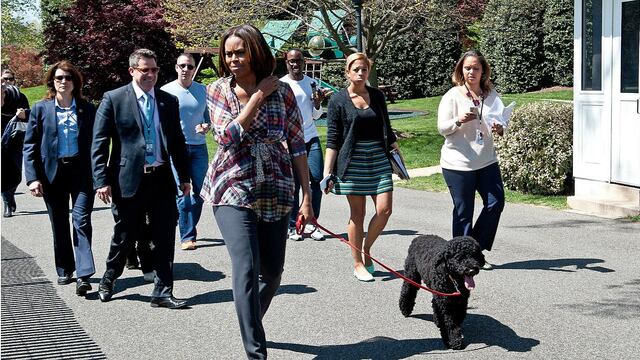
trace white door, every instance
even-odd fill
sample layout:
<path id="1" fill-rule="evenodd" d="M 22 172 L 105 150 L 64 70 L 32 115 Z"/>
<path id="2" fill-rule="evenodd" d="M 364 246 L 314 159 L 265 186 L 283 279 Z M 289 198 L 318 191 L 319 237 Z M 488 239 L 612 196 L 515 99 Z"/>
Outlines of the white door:
<path id="1" fill-rule="evenodd" d="M 612 157 L 611 166 L 612 182 L 640 187 L 640 95 L 639 88 L 640 76 L 639 72 L 640 64 L 640 0 L 614 0 L 613 43 L 612 125 L 611 134 Z"/>

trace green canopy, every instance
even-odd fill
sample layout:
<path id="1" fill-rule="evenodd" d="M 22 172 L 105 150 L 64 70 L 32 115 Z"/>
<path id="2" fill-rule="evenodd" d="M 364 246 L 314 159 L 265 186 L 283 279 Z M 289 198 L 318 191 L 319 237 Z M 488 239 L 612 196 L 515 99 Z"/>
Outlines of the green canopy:
<path id="1" fill-rule="evenodd" d="M 271 47 L 271 52 L 275 55 L 277 51 L 280 51 L 282 47 L 292 36 L 302 23 L 302 20 L 269 20 L 262 29 L 263 34 L 267 43 Z"/>

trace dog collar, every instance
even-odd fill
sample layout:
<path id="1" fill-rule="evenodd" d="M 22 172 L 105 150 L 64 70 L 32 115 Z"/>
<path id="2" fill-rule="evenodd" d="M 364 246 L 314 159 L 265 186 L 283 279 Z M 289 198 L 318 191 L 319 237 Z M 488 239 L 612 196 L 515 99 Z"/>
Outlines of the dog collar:
<path id="1" fill-rule="evenodd" d="M 456 292 L 460 292 L 460 291 L 458 287 L 456 282 L 450 274 L 449 273 L 448 277 L 453 284 L 454 287 Z"/>

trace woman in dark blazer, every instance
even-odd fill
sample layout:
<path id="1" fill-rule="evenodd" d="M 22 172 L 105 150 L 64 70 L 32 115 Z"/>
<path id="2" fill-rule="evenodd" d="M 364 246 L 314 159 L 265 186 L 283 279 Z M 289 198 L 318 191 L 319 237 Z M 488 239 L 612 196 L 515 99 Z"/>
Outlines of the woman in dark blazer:
<path id="1" fill-rule="evenodd" d="M 328 189 L 339 195 L 346 195 L 350 209 L 348 232 L 349 241 L 353 245 L 352 254 L 354 261 L 354 276 L 361 281 L 373 281 L 374 266 L 371 259 L 361 253 L 369 254 L 372 246 L 386 225 L 392 211 L 392 196 L 393 192 L 392 169 L 387 155 L 392 148 L 398 148 L 396 137 L 391 129 L 384 96 L 380 90 L 366 86 L 371 63 L 364 53 L 353 53 L 346 60 L 346 75 L 350 83 L 347 88 L 332 96 L 328 106 L 327 125 L 327 139 L 324 176 L 333 175 L 333 181 L 329 181 Z M 376 211 L 368 225 L 365 238 L 364 233 L 364 222 L 367 195 L 372 197 Z"/>
<path id="2" fill-rule="evenodd" d="M 45 99 L 36 103 L 31 110 L 25 138 L 23 151 L 26 181 L 32 195 L 44 198 L 53 231 L 54 253 L 59 286 L 73 282 L 72 276 L 75 270 L 77 276 L 76 293 L 83 297 L 91 287 L 89 279 L 95 272 L 95 268 L 91 246 L 92 230 L 91 219 L 94 197 L 90 155 L 95 109 L 93 105 L 85 100 L 82 95 L 82 77 L 78 70 L 69 61 L 60 61 L 52 66 L 47 73 L 45 81 L 48 89 Z M 69 198 L 72 204 L 73 239 L 70 233 L 69 218 Z"/>

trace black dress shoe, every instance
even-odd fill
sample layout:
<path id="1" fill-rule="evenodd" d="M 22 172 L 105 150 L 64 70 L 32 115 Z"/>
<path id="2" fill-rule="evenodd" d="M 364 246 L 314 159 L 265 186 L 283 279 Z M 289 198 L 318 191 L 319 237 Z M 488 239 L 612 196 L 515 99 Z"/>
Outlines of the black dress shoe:
<path id="1" fill-rule="evenodd" d="M 112 299 L 115 282 L 116 281 L 109 278 L 103 277 L 100 282 L 98 287 L 98 291 L 99 297 L 102 302 L 107 302 Z"/>
<path id="2" fill-rule="evenodd" d="M 60 285 L 65 285 L 69 284 L 73 282 L 71 275 L 65 275 L 63 276 L 59 276 L 57 280 L 57 284 Z"/>
<path id="3" fill-rule="evenodd" d="M 85 296 L 87 292 L 88 291 L 92 289 L 91 285 L 87 279 L 78 278 L 76 285 L 76 294 L 79 296 Z"/>
<path id="4" fill-rule="evenodd" d="M 8 202 L 4 202 L 4 208 L 3 217 L 8 218 L 13 216 L 12 212 L 11 207 Z"/>
<path id="5" fill-rule="evenodd" d="M 177 299 L 172 296 L 168 297 L 152 297 L 150 305 L 153 307 L 163 307 L 171 309 L 179 309 L 185 307 L 187 304 L 186 300 Z"/>

